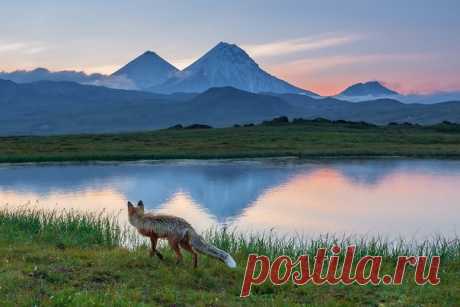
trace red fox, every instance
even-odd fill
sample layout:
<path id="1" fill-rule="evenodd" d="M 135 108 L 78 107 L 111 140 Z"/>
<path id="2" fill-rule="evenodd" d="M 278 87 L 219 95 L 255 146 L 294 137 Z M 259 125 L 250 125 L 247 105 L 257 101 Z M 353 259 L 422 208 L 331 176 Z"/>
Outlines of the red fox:
<path id="1" fill-rule="evenodd" d="M 151 242 L 151 256 L 157 255 L 159 259 L 163 260 L 163 256 L 156 250 L 157 240 L 162 238 L 166 238 L 170 246 L 174 251 L 176 255 L 177 263 L 180 263 L 182 259 L 180 248 L 184 249 L 192 254 L 194 269 L 198 264 L 198 256 L 197 252 L 213 257 L 225 263 L 229 268 L 236 268 L 236 263 L 230 254 L 213 246 L 205 241 L 193 228 L 187 221 L 179 217 L 168 215 L 164 215 L 148 213 L 144 213 L 144 205 L 142 201 L 139 201 L 137 207 L 128 201 L 128 215 L 130 224 L 137 228 L 139 233 L 150 238 Z"/>

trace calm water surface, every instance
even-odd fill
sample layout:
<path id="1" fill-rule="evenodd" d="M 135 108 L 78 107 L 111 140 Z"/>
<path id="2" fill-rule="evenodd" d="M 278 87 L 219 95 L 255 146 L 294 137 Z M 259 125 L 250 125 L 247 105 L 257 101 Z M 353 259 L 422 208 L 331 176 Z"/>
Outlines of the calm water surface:
<path id="1" fill-rule="evenodd" d="M 424 238 L 439 234 L 454 236 L 460 233 L 460 161 L 436 160 L 325 160 L 317 161 L 281 160 L 256 160 L 252 161 L 184 161 L 124 163 L 0 165 L 0 206 L 10 206 L 27 205 L 48 208 L 73 208 L 96 212 L 103 210 L 120 214 L 121 221 L 126 221 L 126 202 L 142 199 L 149 210 L 181 216 L 189 221 L 200 231 L 216 226 L 225 224 L 242 232 L 262 232 L 272 230 L 281 235 L 291 234 L 314 235 L 325 233 L 352 235 L 379 235 L 387 237 Z"/>

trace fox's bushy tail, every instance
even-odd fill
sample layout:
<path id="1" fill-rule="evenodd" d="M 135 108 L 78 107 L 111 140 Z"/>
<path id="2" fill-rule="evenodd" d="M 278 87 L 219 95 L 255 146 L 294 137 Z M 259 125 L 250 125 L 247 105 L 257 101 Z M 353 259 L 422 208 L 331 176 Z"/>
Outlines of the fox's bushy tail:
<path id="1" fill-rule="evenodd" d="M 190 242 L 193 248 L 197 251 L 201 253 L 215 258 L 224 262 L 227 266 L 231 268 L 235 268 L 237 264 L 231 255 L 224 251 L 206 242 L 200 235 L 194 233 L 190 235 Z"/>

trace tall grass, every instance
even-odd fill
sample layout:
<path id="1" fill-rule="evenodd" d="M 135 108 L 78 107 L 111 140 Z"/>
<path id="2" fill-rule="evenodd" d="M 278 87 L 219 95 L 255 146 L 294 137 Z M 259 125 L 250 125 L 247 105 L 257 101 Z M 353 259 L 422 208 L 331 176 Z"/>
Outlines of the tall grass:
<path id="1" fill-rule="evenodd" d="M 321 235 L 311 238 L 306 238 L 301 236 L 283 237 L 279 237 L 275 234 L 270 232 L 262 234 L 242 234 L 235 231 L 228 231 L 225 229 L 211 229 L 205 235 L 206 239 L 214 245 L 235 254 L 241 254 L 246 255 L 250 253 L 255 253 L 270 256 L 272 259 L 280 255 L 287 255 L 293 257 L 297 257 L 304 254 L 314 255 L 318 248 L 326 248 L 330 250 L 331 246 L 339 245 L 343 252 L 349 245 L 356 245 L 356 256 L 361 257 L 367 255 L 378 255 L 387 258 L 392 258 L 396 259 L 398 256 L 409 255 L 441 256 L 444 260 L 460 259 L 460 238 L 457 237 L 452 239 L 439 235 L 433 237 L 422 241 L 402 239 L 392 240 L 381 237 L 351 236 L 337 236 L 329 234 Z"/>
<path id="2" fill-rule="evenodd" d="M 314 255 L 318 248 L 330 248 L 335 245 L 341 246 L 343 251 L 348 245 L 356 245 L 356 257 L 367 255 L 380 255 L 387 258 L 395 258 L 402 255 L 424 255 L 429 256 L 438 255 L 447 260 L 460 260 L 460 238 L 449 239 L 443 236 L 435 236 L 424 241 L 400 239 L 392 240 L 380 237 L 352 236 L 337 236 L 328 234 L 307 238 L 301 236 L 281 237 L 272 232 L 268 232 L 260 234 L 243 234 L 234 230 L 230 231 L 225 228 L 214 228 L 204 234 L 205 239 L 212 244 L 233 254 L 244 257 L 251 253 L 263 254 L 273 258 L 280 255 L 287 255 L 294 257 L 304 254 Z M 118 220 L 117 216 L 112 216 L 105 214 L 84 213 L 74 210 L 50 211 L 26 207 L 11 209 L 4 207 L 0 209 L 0 242 L 44 242 L 65 248 L 66 246 L 83 247 L 101 246 L 108 247 L 126 246 L 132 248 L 140 247 L 145 248 L 148 243 L 135 233 L 131 227 L 122 225 Z"/>
<path id="3" fill-rule="evenodd" d="M 0 208 L 0 240 L 4 240 L 12 242 L 29 241 L 53 243 L 59 247 L 72 246 L 88 247 L 96 245 L 105 246 L 117 246 L 121 244 L 124 239 L 125 232 L 120 226 L 115 216 L 109 216 L 103 213 L 98 214 L 82 213 L 75 210 L 49 211 L 34 208 L 22 207 L 13 209 L 5 208 Z"/>

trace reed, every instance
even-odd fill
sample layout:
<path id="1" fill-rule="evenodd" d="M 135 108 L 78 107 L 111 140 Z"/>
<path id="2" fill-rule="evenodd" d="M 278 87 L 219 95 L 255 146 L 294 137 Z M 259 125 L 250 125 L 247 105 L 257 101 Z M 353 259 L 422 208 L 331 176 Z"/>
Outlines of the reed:
<path id="1" fill-rule="evenodd" d="M 439 255 L 445 260 L 460 258 L 460 237 L 448 238 L 439 234 L 424 240 L 390 239 L 378 236 L 372 237 L 368 236 L 323 234 L 312 237 L 307 237 L 298 235 L 286 236 L 279 236 L 273 231 L 262 233 L 246 234 L 225 228 L 213 228 L 203 234 L 206 239 L 214 245 L 231 253 L 243 258 L 252 253 L 268 255 L 272 258 L 281 255 L 287 255 L 294 257 L 304 254 L 315 254 L 317 249 L 322 247 L 330 249 L 333 245 L 339 245 L 344 251 L 347 246 L 356 245 L 357 256 L 372 255 L 380 255 L 386 258 L 396 259 L 400 255 L 424 255 L 428 256 Z M 50 243 L 62 247 L 71 246 L 84 248 L 93 246 L 114 247 L 145 248 L 148 243 L 139 236 L 133 228 L 120 222 L 117 216 L 104 213 L 90 213 L 73 210 L 48 210 L 26 207 L 11 209 L 4 207 L 0 209 L 0 225 L 1 239 L 11 242 L 30 241 Z M 163 243 L 159 248 L 166 248 Z"/>
<path id="2" fill-rule="evenodd" d="M 0 209 L 0 231 L 2 234 L 1 239 L 12 242 L 29 241 L 53 243 L 61 247 L 72 246 L 89 247 L 95 245 L 113 247 L 121 245 L 125 239 L 126 231 L 120 227 L 116 217 L 107 215 L 103 212 L 98 214 L 88 213 L 84 213 L 74 210 L 45 210 L 27 207 L 22 207 L 11 209 L 4 207 Z"/>
<path id="3" fill-rule="evenodd" d="M 205 237 L 215 245 L 234 254 L 240 254 L 246 256 L 251 253 L 263 254 L 268 256 L 272 259 L 280 255 L 287 255 L 293 257 L 297 257 L 304 254 L 315 255 L 317 248 L 326 248 L 330 250 L 331 246 L 339 245 L 343 252 L 347 246 L 356 245 L 356 256 L 361 257 L 367 255 L 378 255 L 388 259 L 395 259 L 399 256 L 413 255 L 418 256 L 424 255 L 430 257 L 435 255 L 440 256 L 444 260 L 458 260 L 460 257 L 460 237 L 448 238 L 441 235 L 437 235 L 421 240 L 410 240 L 401 238 L 395 239 L 391 239 L 378 236 L 373 237 L 367 236 L 350 235 L 348 236 L 344 235 L 340 236 L 332 234 L 324 234 L 312 237 L 299 236 L 278 236 L 272 232 L 268 232 L 260 234 L 242 234 L 235 231 L 228 231 L 225 229 L 213 229 L 206 232 Z"/>

